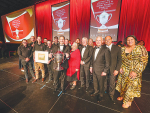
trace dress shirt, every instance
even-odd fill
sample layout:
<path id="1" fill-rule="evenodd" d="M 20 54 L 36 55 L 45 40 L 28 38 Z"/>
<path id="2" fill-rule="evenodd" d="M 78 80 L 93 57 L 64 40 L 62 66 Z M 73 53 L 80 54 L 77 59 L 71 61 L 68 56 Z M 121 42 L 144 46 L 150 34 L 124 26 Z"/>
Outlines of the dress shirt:
<path id="1" fill-rule="evenodd" d="M 85 50 L 87 46 L 84 46 L 82 49 L 81 56 L 82 54 L 82 58 L 83 57 Z"/>
<path id="2" fill-rule="evenodd" d="M 112 47 L 112 42 L 109 46 L 106 45 L 107 48 L 109 48 L 110 52 Z"/>
<path id="3" fill-rule="evenodd" d="M 60 51 L 63 51 L 64 45 L 60 45 Z"/>
<path id="4" fill-rule="evenodd" d="M 97 55 L 101 47 L 96 47 L 95 53 L 94 57 L 95 55 L 94 60 L 96 60 Z"/>

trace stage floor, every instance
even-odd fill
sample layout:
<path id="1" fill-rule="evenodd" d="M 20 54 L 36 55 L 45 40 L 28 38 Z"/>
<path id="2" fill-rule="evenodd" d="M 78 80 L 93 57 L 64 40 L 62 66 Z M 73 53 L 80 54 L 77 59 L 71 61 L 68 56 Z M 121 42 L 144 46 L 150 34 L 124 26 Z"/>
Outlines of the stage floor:
<path id="1" fill-rule="evenodd" d="M 60 88 L 54 95 L 53 92 L 53 82 L 46 84 L 46 81 L 48 81 L 48 75 L 46 72 L 46 80 L 42 83 L 41 79 L 34 83 L 32 83 L 32 79 L 30 79 L 28 84 L 26 84 L 24 77 L 24 73 L 22 73 L 18 67 L 18 57 L 11 57 L 13 58 L 1 59 L 0 60 L 0 113 L 118 113 L 150 113 L 150 89 L 149 91 L 150 83 L 150 69 L 146 69 L 143 73 L 142 88 L 141 98 L 135 98 L 133 102 L 132 101 L 132 106 L 127 109 L 123 109 L 122 106 L 122 102 L 117 101 L 116 99 L 119 95 L 119 94 L 116 90 L 115 95 L 115 100 L 116 104 L 114 104 L 110 101 L 108 96 L 105 92 L 104 99 L 102 102 L 98 103 L 97 102 L 95 98 L 90 96 L 90 94 L 85 92 L 85 89 L 82 90 L 78 89 L 80 85 L 80 83 L 78 80 L 77 86 L 74 90 L 70 90 L 70 86 L 68 82 L 66 85 L 66 93 L 64 94 L 60 93 Z M 31 75 L 28 76 L 31 78 Z"/>

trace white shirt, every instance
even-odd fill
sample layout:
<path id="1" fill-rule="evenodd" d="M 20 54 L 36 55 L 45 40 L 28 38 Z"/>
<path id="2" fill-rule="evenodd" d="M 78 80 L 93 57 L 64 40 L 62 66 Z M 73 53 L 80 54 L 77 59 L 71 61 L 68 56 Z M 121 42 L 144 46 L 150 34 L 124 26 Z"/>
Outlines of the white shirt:
<path id="1" fill-rule="evenodd" d="M 97 48 L 96 47 L 95 54 L 94 56 L 95 56 L 94 60 L 96 60 L 97 55 L 101 47 Z"/>
<path id="2" fill-rule="evenodd" d="M 63 51 L 64 45 L 60 45 L 60 51 Z"/>
<path id="3" fill-rule="evenodd" d="M 112 47 L 112 42 L 109 46 L 106 45 L 107 48 L 109 48 L 110 52 Z"/>
<path id="4" fill-rule="evenodd" d="M 85 50 L 87 46 L 85 47 L 83 47 L 82 50 L 81 54 L 82 56 L 83 57 Z"/>

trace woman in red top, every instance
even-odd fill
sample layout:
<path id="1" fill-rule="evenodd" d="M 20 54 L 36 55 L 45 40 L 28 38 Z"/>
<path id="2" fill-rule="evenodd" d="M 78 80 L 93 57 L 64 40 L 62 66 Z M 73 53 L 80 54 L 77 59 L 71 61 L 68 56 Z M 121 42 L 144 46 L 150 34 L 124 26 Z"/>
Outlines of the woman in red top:
<path id="1" fill-rule="evenodd" d="M 78 45 L 75 41 L 72 46 L 72 49 L 70 53 L 70 59 L 68 60 L 68 64 L 69 66 L 66 73 L 67 77 L 67 81 L 74 81 L 71 83 L 73 83 L 72 87 L 69 89 L 73 90 L 76 86 L 76 82 L 80 79 L 80 66 L 81 56 L 80 52 L 78 48 Z"/>

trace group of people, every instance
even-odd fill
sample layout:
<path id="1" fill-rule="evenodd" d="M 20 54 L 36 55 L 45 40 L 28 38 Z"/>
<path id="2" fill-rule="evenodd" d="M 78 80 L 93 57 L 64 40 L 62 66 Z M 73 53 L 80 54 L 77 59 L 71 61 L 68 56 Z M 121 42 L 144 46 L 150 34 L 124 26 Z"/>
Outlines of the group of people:
<path id="1" fill-rule="evenodd" d="M 82 83 L 78 89 L 86 88 L 86 92 L 91 92 L 89 91 L 90 83 L 90 76 L 92 73 L 93 81 L 94 92 L 91 93 L 91 96 L 98 96 L 97 101 L 99 102 L 103 100 L 104 93 L 108 87 L 108 92 L 110 100 L 114 102 L 114 97 L 115 89 L 120 92 L 120 97 L 117 98 L 117 100 L 121 101 L 123 100 L 122 108 L 128 108 L 131 104 L 135 96 L 136 97 L 141 97 L 141 85 L 142 73 L 146 66 L 148 61 L 148 54 L 144 46 L 137 45 L 137 39 L 133 34 L 125 38 L 125 45 L 127 46 L 120 47 L 112 43 L 112 36 L 106 36 L 104 40 L 101 36 L 97 36 L 95 41 L 96 45 L 93 44 L 93 40 L 85 37 L 82 38 L 82 44 L 80 44 L 80 39 L 76 39 L 76 43 L 75 41 L 71 46 L 68 40 L 63 36 L 59 36 L 59 40 L 55 35 L 53 45 L 51 40 L 44 39 L 44 43 L 40 42 L 43 40 L 39 35 L 36 42 L 34 35 L 31 38 L 31 43 L 27 44 L 27 40 L 23 39 L 22 45 L 18 47 L 18 53 L 22 63 L 24 70 L 26 81 L 28 84 L 28 76 L 27 65 L 34 80 L 31 82 L 33 83 L 37 81 L 39 77 L 39 68 L 42 73 L 42 83 L 45 79 L 45 66 L 48 68 L 49 79 L 48 82 L 53 81 L 54 88 L 54 92 L 58 90 L 59 79 L 61 82 L 61 89 L 64 94 L 66 80 L 70 82 L 71 87 L 70 89 L 72 90 L 76 88 L 77 81 L 80 81 Z M 48 51 L 49 55 L 48 54 L 49 60 L 47 66 L 43 63 L 35 62 L 35 51 Z M 54 55 L 56 52 L 60 52 L 64 54 L 63 62 L 61 64 L 62 69 L 59 71 L 54 68 L 57 67 L 57 63 L 54 59 Z M 34 74 L 33 67 L 35 67 L 35 76 Z M 31 65 L 34 61 L 34 66 Z M 117 83 L 115 82 L 117 78 Z M 109 82 L 109 87 L 107 86 Z"/>

